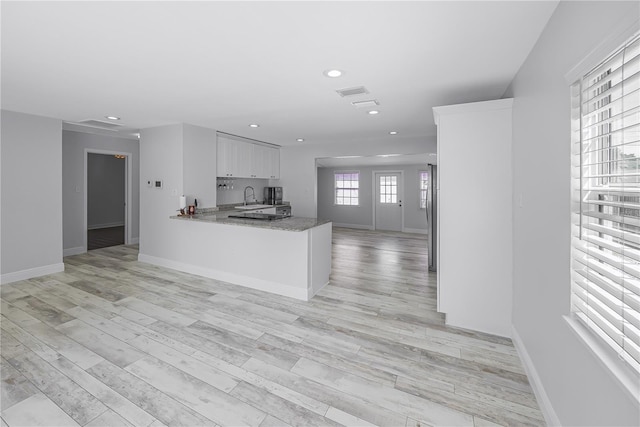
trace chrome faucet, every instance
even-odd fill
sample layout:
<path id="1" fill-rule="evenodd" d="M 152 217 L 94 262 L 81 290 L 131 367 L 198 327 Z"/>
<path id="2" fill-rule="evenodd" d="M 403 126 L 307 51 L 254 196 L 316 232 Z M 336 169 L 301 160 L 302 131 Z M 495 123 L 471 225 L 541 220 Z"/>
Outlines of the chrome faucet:
<path id="1" fill-rule="evenodd" d="M 246 186 L 244 190 L 244 196 L 243 203 L 246 207 L 247 201 L 246 203 L 247 193 L 247 189 L 251 189 L 252 197 L 253 195 L 253 200 L 255 200 L 255 195 L 254 188 L 250 186 Z"/>

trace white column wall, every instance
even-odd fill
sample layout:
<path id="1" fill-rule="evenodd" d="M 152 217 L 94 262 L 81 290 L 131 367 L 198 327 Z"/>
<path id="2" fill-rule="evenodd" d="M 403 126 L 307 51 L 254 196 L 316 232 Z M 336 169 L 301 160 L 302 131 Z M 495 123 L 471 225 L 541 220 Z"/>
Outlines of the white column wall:
<path id="1" fill-rule="evenodd" d="M 470 329 L 507 337 L 511 337 L 512 293 L 512 256 L 511 115 L 512 100 L 499 100 L 433 108 L 438 130 L 438 293 L 439 311 L 446 313 L 446 321 L 448 325 Z"/>

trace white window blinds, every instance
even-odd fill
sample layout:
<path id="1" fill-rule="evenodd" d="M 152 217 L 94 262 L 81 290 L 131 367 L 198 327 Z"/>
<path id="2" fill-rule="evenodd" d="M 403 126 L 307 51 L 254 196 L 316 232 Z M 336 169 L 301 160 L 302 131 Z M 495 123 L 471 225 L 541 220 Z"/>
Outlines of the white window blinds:
<path id="1" fill-rule="evenodd" d="M 572 86 L 572 194 L 572 308 L 574 313 L 606 342 L 636 371 L 640 371 L 640 89 L 640 39 L 637 35 L 623 47 Z"/>

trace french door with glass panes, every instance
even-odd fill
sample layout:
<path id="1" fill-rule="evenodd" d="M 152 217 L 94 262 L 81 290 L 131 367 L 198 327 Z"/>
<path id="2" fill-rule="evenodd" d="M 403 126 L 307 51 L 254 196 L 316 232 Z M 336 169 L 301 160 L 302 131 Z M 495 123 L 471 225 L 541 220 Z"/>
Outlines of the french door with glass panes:
<path id="1" fill-rule="evenodd" d="M 375 185 L 374 183 L 375 193 L 375 226 L 376 230 L 402 231 L 402 218 L 403 214 L 402 205 L 402 174 L 399 172 L 376 172 L 374 175 Z"/>

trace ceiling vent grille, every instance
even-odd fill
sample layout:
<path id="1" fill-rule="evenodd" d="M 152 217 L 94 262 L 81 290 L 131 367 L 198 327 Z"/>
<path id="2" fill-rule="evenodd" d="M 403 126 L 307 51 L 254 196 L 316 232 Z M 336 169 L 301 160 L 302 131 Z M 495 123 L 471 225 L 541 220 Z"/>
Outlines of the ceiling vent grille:
<path id="1" fill-rule="evenodd" d="M 364 100 L 362 101 L 355 101 L 351 102 L 352 105 L 358 108 L 367 108 L 377 106 L 380 104 L 377 100 Z"/>
<path id="2" fill-rule="evenodd" d="M 92 119 L 84 120 L 83 121 L 77 122 L 77 124 L 96 128 L 111 130 L 121 130 L 124 126 L 114 123 L 97 120 Z"/>
<path id="3" fill-rule="evenodd" d="M 360 95 L 369 93 L 367 89 L 363 86 L 358 87 L 348 88 L 338 90 L 336 91 L 340 96 L 345 97 Z"/>

